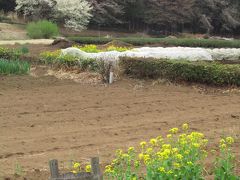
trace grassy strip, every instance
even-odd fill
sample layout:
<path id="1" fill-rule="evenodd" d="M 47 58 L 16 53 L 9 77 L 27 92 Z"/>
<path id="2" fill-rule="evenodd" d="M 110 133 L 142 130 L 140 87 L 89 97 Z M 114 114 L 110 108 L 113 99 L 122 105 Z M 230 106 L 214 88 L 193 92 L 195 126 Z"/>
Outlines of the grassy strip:
<path id="1" fill-rule="evenodd" d="M 227 64 L 222 64 L 214 62 L 194 62 L 184 61 L 162 60 L 158 60 L 139 58 L 131 58 L 123 57 L 120 61 L 120 65 L 126 74 L 130 75 L 137 78 L 165 78 L 174 81 L 182 81 L 202 83 L 222 86 L 223 85 L 235 85 L 240 86 L 240 64 L 231 65 Z"/>
<path id="2" fill-rule="evenodd" d="M 17 75 L 26 74 L 28 73 L 30 69 L 30 65 L 29 63 L 17 60 L 12 60 L 0 59 L 0 74 L 6 75 L 15 74 Z"/>
<path id="3" fill-rule="evenodd" d="M 140 46 L 150 44 L 161 44 L 167 46 L 174 46 L 195 47 L 216 48 L 240 48 L 240 40 L 225 40 L 207 39 L 203 39 L 183 38 L 176 38 L 178 39 L 170 38 L 130 38 L 132 37 L 126 38 L 115 38 L 95 37 L 69 37 L 69 39 L 78 43 L 83 44 L 105 44 L 114 40 L 117 40 L 132 44 L 133 45 Z"/>

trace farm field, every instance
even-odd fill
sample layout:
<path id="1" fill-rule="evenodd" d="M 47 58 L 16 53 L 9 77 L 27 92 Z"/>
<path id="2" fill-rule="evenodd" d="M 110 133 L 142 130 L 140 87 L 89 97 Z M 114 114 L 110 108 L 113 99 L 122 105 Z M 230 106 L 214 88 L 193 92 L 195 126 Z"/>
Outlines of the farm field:
<path id="1" fill-rule="evenodd" d="M 66 162 L 72 159 L 86 161 L 88 157 L 99 156 L 103 165 L 107 164 L 113 158 L 115 150 L 119 148 L 125 149 L 130 146 L 137 145 L 140 141 L 161 135 L 165 136 L 170 128 L 180 126 L 184 123 L 190 123 L 191 130 L 203 132 L 209 140 L 211 148 L 217 148 L 220 137 L 224 135 L 234 136 L 236 140 L 233 151 L 239 161 L 240 139 L 239 135 L 240 129 L 240 96 L 239 91 L 231 92 L 221 89 L 192 86 L 156 83 L 156 81 L 138 81 L 124 78 L 110 86 L 102 84 L 92 85 L 76 83 L 69 80 L 61 80 L 48 76 L 37 77 L 25 76 L 2 76 L 0 84 L 0 176 L 7 177 L 15 172 L 15 164 L 20 164 L 27 179 L 45 179 L 49 178 L 48 169 L 48 161 L 55 158 Z M 240 165 L 238 160 L 237 170 L 239 175 Z"/>

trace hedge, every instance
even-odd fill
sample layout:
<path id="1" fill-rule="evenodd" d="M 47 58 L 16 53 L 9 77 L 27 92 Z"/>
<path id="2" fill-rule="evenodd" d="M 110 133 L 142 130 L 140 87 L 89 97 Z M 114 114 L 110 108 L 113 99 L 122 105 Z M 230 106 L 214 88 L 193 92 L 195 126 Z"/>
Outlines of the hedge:
<path id="1" fill-rule="evenodd" d="M 134 37 L 124 38 L 115 38 L 95 37 L 69 37 L 69 40 L 71 40 L 81 44 L 105 44 L 114 40 L 117 40 L 132 44 L 132 45 L 141 46 L 151 44 L 161 44 L 165 46 L 176 46 L 191 47 L 195 47 L 216 48 L 240 48 L 240 40 L 224 40 L 208 39 L 204 39 L 184 38 L 138 38 Z"/>
<path id="2" fill-rule="evenodd" d="M 215 62 L 205 62 L 201 61 L 197 62 L 170 60 L 159 60 L 139 58 L 132 58 L 122 57 L 120 60 L 120 65 L 123 70 L 125 74 L 138 78 L 164 78 L 168 79 L 172 81 L 181 81 L 201 83 L 221 86 L 224 85 L 233 85 L 240 86 L 240 64 L 223 64 Z"/>

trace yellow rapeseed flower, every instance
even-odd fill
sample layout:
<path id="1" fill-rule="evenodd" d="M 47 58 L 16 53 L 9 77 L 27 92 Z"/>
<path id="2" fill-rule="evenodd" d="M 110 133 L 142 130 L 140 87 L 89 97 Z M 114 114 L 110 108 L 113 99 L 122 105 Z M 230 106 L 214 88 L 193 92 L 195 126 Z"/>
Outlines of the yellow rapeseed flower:
<path id="1" fill-rule="evenodd" d="M 234 139 L 231 137 L 227 137 L 226 140 L 226 142 L 230 145 L 234 143 Z"/>
<path id="2" fill-rule="evenodd" d="M 86 165 L 85 170 L 87 172 L 91 172 L 91 165 Z"/>
<path id="3" fill-rule="evenodd" d="M 176 158 L 179 160 L 182 160 L 183 158 L 184 157 L 180 154 L 176 154 Z"/>
<path id="4" fill-rule="evenodd" d="M 199 148 L 200 146 L 200 144 L 198 143 L 193 143 L 193 145 L 195 148 Z"/>
<path id="5" fill-rule="evenodd" d="M 77 162 L 73 164 L 73 168 L 75 169 L 79 169 L 81 165 L 79 165 L 81 164 Z"/>
<path id="6" fill-rule="evenodd" d="M 182 129 L 185 131 L 189 129 L 189 125 L 186 123 L 185 122 L 182 126 Z"/>
<path id="7" fill-rule="evenodd" d="M 177 128 L 173 128 L 169 130 L 170 133 L 175 134 L 177 133 L 179 129 Z"/>
<path id="8" fill-rule="evenodd" d="M 173 166 L 178 169 L 179 168 L 181 167 L 179 163 L 174 163 Z"/>
<path id="9" fill-rule="evenodd" d="M 128 153 L 134 152 L 135 148 L 134 150 L 134 147 L 129 147 L 128 149 Z"/>
<path id="10" fill-rule="evenodd" d="M 75 170 L 71 171 L 71 172 L 75 174 L 79 173 Z"/>
<path id="11" fill-rule="evenodd" d="M 188 160 L 187 165 L 192 166 L 193 164 L 190 160 L 189 162 Z"/>
<path id="12" fill-rule="evenodd" d="M 171 145 L 169 144 L 163 144 L 162 147 L 162 149 L 171 149 Z"/>
<path id="13" fill-rule="evenodd" d="M 220 142 L 220 144 L 225 144 L 226 143 L 224 139 L 221 139 Z"/>
<path id="14" fill-rule="evenodd" d="M 164 167 L 160 167 L 158 168 L 159 172 L 163 172 L 164 173 L 165 172 L 165 168 Z"/>
<path id="15" fill-rule="evenodd" d="M 144 154 L 140 153 L 138 156 L 138 157 L 141 161 L 144 157 Z"/>
<path id="16" fill-rule="evenodd" d="M 227 145 L 223 143 L 224 144 L 220 144 L 220 148 L 223 149 L 224 149 L 228 146 Z"/>
<path id="17" fill-rule="evenodd" d="M 167 137 L 168 138 L 172 138 L 172 134 L 168 134 Z"/>
<path id="18" fill-rule="evenodd" d="M 143 149 L 145 147 L 147 143 L 144 141 L 140 143 L 140 145 Z"/>
<path id="19" fill-rule="evenodd" d="M 143 160 L 144 158 L 144 163 L 147 165 L 150 161 L 151 160 L 149 155 L 147 154 L 148 155 L 144 155 Z"/>
<path id="20" fill-rule="evenodd" d="M 151 139 L 150 142 L 151 145 L 155 146 L 157 142 L 157 140 L 155 139 Z"/>
<path id="21" fill-rule="evenodd" d="M 153 152 L 153 148 L 147 148 L 146 153 L 148 154 L 152 154 Z"/>

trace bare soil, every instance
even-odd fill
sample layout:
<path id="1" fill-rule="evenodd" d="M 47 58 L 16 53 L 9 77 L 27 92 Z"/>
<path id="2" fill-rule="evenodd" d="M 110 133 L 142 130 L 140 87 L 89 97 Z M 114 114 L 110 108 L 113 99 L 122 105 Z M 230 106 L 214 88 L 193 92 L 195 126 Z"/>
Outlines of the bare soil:
<path id="1" fill-rule="evenodd" d="M 191 124 L 191 130 L 204 132 L 209 139 L 211 148 L 216 148 L 220 137 L 224 135 L 230 135 L 237 139 L 233 149 L 238 161 L 237 170 L 240 173 L 240 151 L 240 95 L 238 90 L 234 91 L 212 88 L 202 88 L 195 86 L 182 86 L 159 82 L 141 81 L 123 79 L 110 86 L 102 84 L 95 85 L 78 83 L 68 80 L 60 80 L 50 76 L 35 77 L 27 76 L 2 76 L 0 81 L 0 177 L 11 177 L 11 179 L 20 179 L 45 180 L 49 177 L 48 166 L 48 161 L 55 158 L 65 163 L 70 160 L 79 160 L 86 162 L 89 157 L 99 156 L 103 165 L 109 162 L 112 158 L 116 149 L 136 145 L 141 141 L 160 135 L 166 135 L 168 130 L 173 127 L 179 126 L 183 123 Z M 21 179 L 10 175 L 20 170 L 15 169 L 15 164 L 20 164 L 23 171 Z M 62 168 L 64 163 L 60 163 Z"/>

